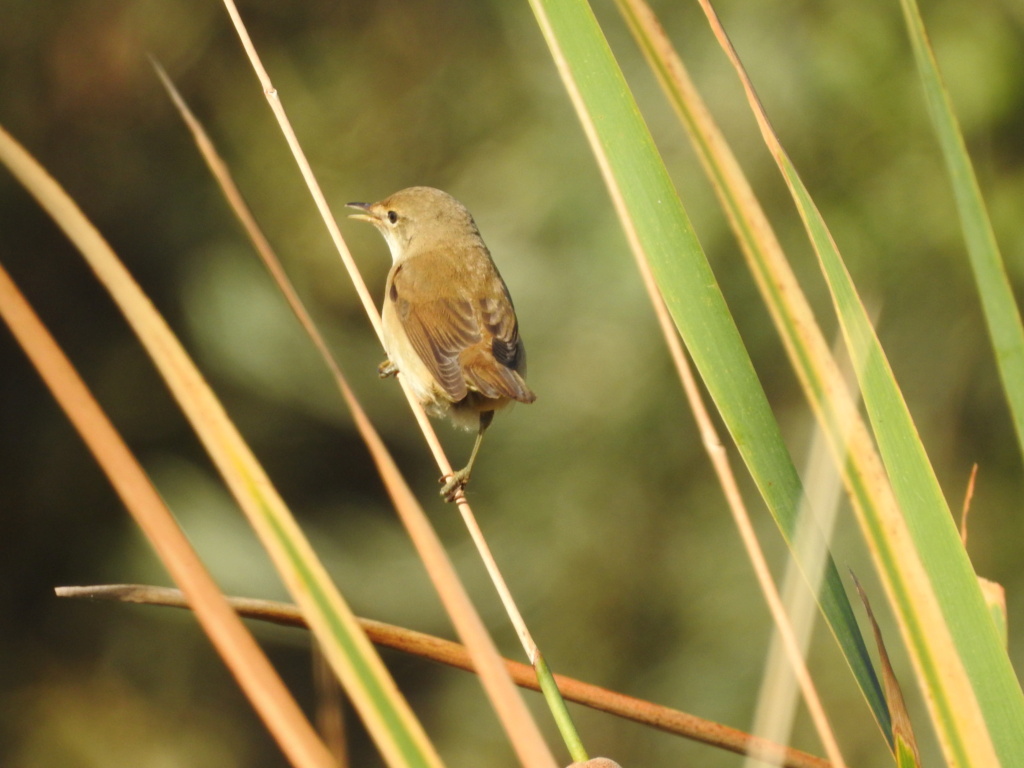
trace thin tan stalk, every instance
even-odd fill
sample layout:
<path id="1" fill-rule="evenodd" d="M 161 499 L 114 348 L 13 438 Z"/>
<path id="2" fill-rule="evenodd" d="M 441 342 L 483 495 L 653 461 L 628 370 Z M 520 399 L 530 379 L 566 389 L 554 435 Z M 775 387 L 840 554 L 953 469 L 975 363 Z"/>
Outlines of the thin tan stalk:
<path id="1" fill-rule="evenodd" d="M 357 267 L 343 239 L 324 196 L 287 117 L 277 91 L 270 80 L 233 1 L 223 0 L 247 54 L 263 88 L 264 93 L 335 245 L 351 278 L 373 328 L 383 344 L 380 316 Z M 455 498 L 466 525 L 529 658 L 533 662 L 537 657 L 537 647 L 488 547 L 476 522 L 470 505 L 461 490 Z M 444 477 L 453 473 L 453 469 L 428 418 L 408 385 L 399 372 L 398 377 L 414 415 Z"/>

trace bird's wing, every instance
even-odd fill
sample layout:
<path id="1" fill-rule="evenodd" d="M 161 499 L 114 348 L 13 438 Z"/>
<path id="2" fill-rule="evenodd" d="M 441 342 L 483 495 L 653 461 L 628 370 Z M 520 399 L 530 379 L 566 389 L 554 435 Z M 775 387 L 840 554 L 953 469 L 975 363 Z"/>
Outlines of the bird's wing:
<path id="1" fill-rule="evenodd" d="M 413 349 L 453 403 L 461 401 L 471 389 L 489 398 L 507 397 L 530 403 L 535 398 L 516 371 L 524 366 L 525 355 L 518 331 L 515 314 L 503 283 L 493 267 L 484 274 L 459 275 L 459 279 L 454 279 L 450 261 L 443 255 L 422 254 L 396 267 L 387 299 L 391 302 Z M 460 283 L 470 289 L 460 291 L 454 286 Z M 485 280 L 482 291 L 478 282 Z"/>
<path id="2" fill-rule="evenodd" d="M 490 398 L 507 397 L 528 404 L 536 399 L 522 377 L 526 369 L 525 347 L 519 335 L 517 319 L 503 282 L 495 275 L 497 283 L 484 299 L 478 302 L 479 321 L 483 331 L 482 342 L 463 351 L 460 358 L 463 375 L 471 388 Z"/>

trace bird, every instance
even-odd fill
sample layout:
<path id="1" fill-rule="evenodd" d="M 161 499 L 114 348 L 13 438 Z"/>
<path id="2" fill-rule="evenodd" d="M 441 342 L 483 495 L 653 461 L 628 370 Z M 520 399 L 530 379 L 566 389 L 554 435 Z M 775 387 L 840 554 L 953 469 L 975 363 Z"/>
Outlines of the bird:
<path id="1" fill-rule="evenodd" d="M 452 503 L 469 481 L 484 435 L 496 412 L 514 402 L 532 404 L 537 397 L 526 383 L 526 354 L 511 296 L 467 207 L 446 192 L 432 187 L 417 186 L 403 189 L 375 203 L 352 202 L 347 206 L 360 211 L 350 218 L 368 222 L 378 229 L 389 246 L 393 262 L 386 281 L 382 310 L 382 336 L 387 358 L 377 369 L 382 379 L 400 373 L 430 416 L 449 417 L 456 427 L 477 432 L 467 466 L 442 478 L 441 496 Z"/>

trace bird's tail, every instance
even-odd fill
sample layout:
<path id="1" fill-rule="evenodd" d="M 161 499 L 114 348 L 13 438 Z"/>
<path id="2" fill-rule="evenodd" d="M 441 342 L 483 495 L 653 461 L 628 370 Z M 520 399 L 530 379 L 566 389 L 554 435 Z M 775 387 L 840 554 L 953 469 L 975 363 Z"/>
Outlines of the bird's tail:
<path id="1" fill-rule="evenodd" d="M 537 397 L 519 373 L 503 365 L 499 364 L 483 350 L 471 349 L 464 351 L 460 361 L 464 377 L 468 387 L 485 397 L 493 399 L 508 398 L 523 403 L 533 403 Z"/>

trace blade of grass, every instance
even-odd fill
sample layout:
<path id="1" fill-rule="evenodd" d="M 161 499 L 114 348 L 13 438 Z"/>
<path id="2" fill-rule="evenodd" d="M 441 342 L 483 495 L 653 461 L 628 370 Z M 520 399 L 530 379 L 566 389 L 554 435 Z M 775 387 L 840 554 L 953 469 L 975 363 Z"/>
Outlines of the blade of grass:
<path id="1" fill-rule="evenodd" d="M 997 766 L 996 748 L 1008 766 L 1024 757 L 1024 697 L 982 601 L 980 591 L 916 429 L 859 297 L 824 221 L 770 125 L 747 74 L 709 2 L 699 0 L 715 34 L 738 73 L 763 136 L 792 193 L 827 280 L 886 469 L 903 513 L 903 520 L 887 520 L 885 530 L 877 530 L 869 540 L 900 625 L 947 758 L 955 765 Z"/>
<path id="2" fill-rule="evenodd" d="M 894 751 L 897 761 L 898 768 L 920 768 L 919 752 L 909 714 L 907 710 L 901 687 L 891 664 L 881 630 L 876 620 L 867 595 L 859 581 L 851 572 L 854 583 L 863 605 L 875 638 L 887 700 L 893 725 Z"/>
<path id="3" fill-rule="evenodd" d="M 715 279 L 632 96 L 588 5 L 578 1 L 531 0 L 531 5 L 588 138 L 631 247 L 639 262 L 649 263 L 675 323 L 739 451 L 786 540 L 792 537 L 801 491 L 800 482 L 766 398 Z M 868 699 L 881 699 L 869 659 L 836 567 L 830 559 L 820 600 L 823 612 Z"/>
<path id="4" fill-rule="evenodd" d="M 900 513 L 871 437 L 808 302 L 748 181 L 688 74 L 685 67 L 648 5 L 642 0 L 617 0 L 618 8 L 682 122 L 733 229 L 810 405 L 813 409 L 863 528 L 869 519 L 897 518 Z M 869 665 L 853 671 L 884 737 L 891 742 L 891 728 L 888 712 L 877 677 Z M 802 569 L 803 558 L 796 558 L 797 567 Z"/>
<path id="5" fill-rule="evenodd" d="M 127 508 L 148 539 L 174 581 L 180 585 L 201 626 L 290 762 L 295 766 L 329 768 L 334 764 L 331 756 L 253 638 L 228 603 L 147 476 L 71 364 L 1 265 L 0 270 L 0 314 L 93 454 Z M 0 131 L 0 153 L 7 137 Z"/>
<path id="6" fill-rule="evenodd" d="M 270 481 L 175 336 L 96 229 L 60 187 L 6 132 L 0 132 L 0 158 L 74 243 L 118 305 L 149 354 L 262 541 L 290 593 L 303 610 L 326 655 L 388 764 L 395 766 L 440 766 L 440 759 L 376 653 Z"/>
<path id="7" fill-rule="evenodd" d="M 916 0 L 900 0 L 931 117 L 952 184 L 969 257 L 1002 383 L 1010 408 L 1019 447 L 1024 457 L 1024 328 L 975 173 L 951 101 L 943 83 Z"/>

